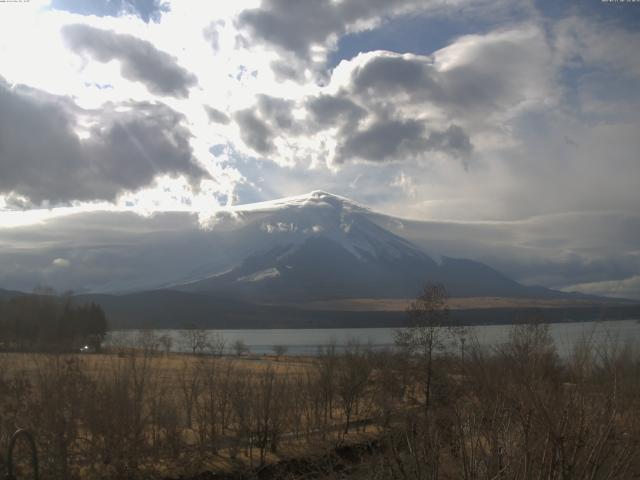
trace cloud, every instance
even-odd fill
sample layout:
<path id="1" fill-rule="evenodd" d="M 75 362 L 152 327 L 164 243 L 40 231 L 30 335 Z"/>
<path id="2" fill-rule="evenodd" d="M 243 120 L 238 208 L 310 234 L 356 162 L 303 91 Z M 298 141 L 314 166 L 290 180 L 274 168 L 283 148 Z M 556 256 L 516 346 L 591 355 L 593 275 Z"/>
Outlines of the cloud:
<path id="1" fill-rule="evenodd" d="M 557 53 L 562 61 L 575 65 L 598 65 L 625 74 L 631 73 L 636 77 L 640 77 L 640 58 L 635 47 L 640 41 L 640 32 L 618 27 L 610 22 L 596 22 L 590 19 L 578 16 L 570 16 L 554 24 L 553 32 Z"/>
<path id="2" fill-rule="evenodd" d="M 384 90 L 392 94 L 398 93 L 407 95 L 411 95 L 421 91 L 427 92 L 431 89 L 438 88 L 432 76 L 437 74 L 430 57 L 396 54 L 389 52 L 379 52 L 370 55 L 364 63 L 355 67 L 351 73 L 351 90 L 361 95 L 365 92 L 374 95 Z"/>
<path id="3" fill-rule="evenodd" d="M 257 105 L 259 110 L 264 118 L 268 120 L 275 127 L 281 131 L 291 131 L 295 128 L 293 115 L 292 114 L 292 109 L 294 105 L 293 101 L 262 94 L 258 96 Z"/>
<path id="4" fill-rule="evenodd" d="M 640 272 L 640 256 L 637 248 L 640 232 L 640 215 L 611 212 L 572 212 L 537 216 L 522 220 L 493 222 L 437 221 L 419 221 L 403 220 L 401 229 L 393 222 L 383 221 L 383 226 L 412 241 L 431 253 L 461 258 L 470 258 L 484 262 L 511 277 L 528 285 L 539 285 L 570 290 L 577 284 L 587 284 L 606 280 L 616 284 Z"/>
<path id="5" fill-rule="evenodd" d="M 260 8 L 246 10 L 240 14 L 238 21 L 241 26 L 247 28 L 254 37 L 301 56 L 308 55 L 310 47 L 314 44 L 324 43 L 330 35 L 344 30 L 345 25 L 336 4 L 328 0 L 321 0 L 313 2 L 301 2 L 281 0 L 267 0 L 262 2 Z"/>
<path id="6" fill-rule="evenodd" d="M 640 32 L 617 27 L 615 23 L 594 22 L 592 19 L 570 16 L 556 23 L 552 30 L 557 62 L 564 81 L 564 87 L 570 92 L 575 103 L 570 106 L 577 108 L 577 114 L 589 120 L 598 119 L 599 122 L 619 122 L 634 118 L 640 106 L 637 84 L 640 79 L 640 58 L 635 47 L 640 41 Z"/>
<path id="7" fill-rule="evenodd" d="M 247 145 L 258 153 L 263 154 L 268 154 L 274 151 L 273 137 L 273 133 L 268 125 L 264 121 L 257 117 L 253 110 L 247 109 L 235 113 L 234 117 L 240 129 L 240 135 L 242 139 Z"/>
<path id="8" fill-rule="evenodd" d="M 506 30 L 497 30 L 481 35 L 467 35 L 428 56 L 380 51 L 361 54 L 350 62 L 343 62 L 334 73 L 332 81 L 340 81 L 346 90 L 369 103 L 422 103 L 443 110 L 450 116 L 454 115 L 462 117 L 499 118 L 520 108 L 534 106 L 540 102 L 548 103 L 552 98 L 552 80 L 551 53 L 543 32 L 536 25 L 526 24 Z"/>
<path id="9" fill-rule="evenodd" d="M 366 111 L 351 100 L 345 97 L 321 94 L 317 96 L 308 98 L 306 102 L 306 108 L 312 119 L 319 127 L 324 128 L 334 126 L 339 123 L 356 126 L 360 120 L 366 115 Z"/>
<path id="10" fill-rule="evenodd" d="M 340 145 L 337 159 L 339 163 L 352 159 L 358 159 L 372 161 L 399 160 L 407 160 L 419 157 L 428 152 L 435 151 L 442 152 L 457 158 L 466 158 L 471 154 L 473 147 L 467 134 L 462 128 L 456 125 L 449 126 L 445 131 L 431 131 L 427 137 L 425 133 L 425 126 L 418 121 L 412 120 L 403 121 L 397 120 L 387 120 L 376 122 L 364 130 L 353 132 L 342 138 L 344 142 Z"/>
<path id="11" fill-rule="evenodd" d="M 219 110 L 210 106 L 206 105 L 205 104 L 204 108 L 210 121 L 216 123 L 223 124 L 227 124 L 230 122 L 230 118 L 226 114 Z"/>
<path id="12" fill-rule="evenodd" d="M 46 203 L 50 205 L 75 201 L 113 200 L 122 192 L 135 190 L 151 184 L 159 174 L 184 175 L 194 182 L 207 174 L 195 163 L 189 141 L 190 134 L 182 124 L 184 117 L 165 105 L 158 103 L 136 102 L 107 106 L 100 110 L 81 110 L 66 98 L 49 95 L 37 90 L 22 86 L 11 88 L 4 82 L 0 82 L 0 192 L 20 197 L 35 205 Z M 75 133 L 86 126 L 82 138 Z"/>
<path id="13" fill-rule="evenodd" d="M 415 10 L 428 8 L 431 4 L 414 0 L 402 0 L 391 2 L 384 0 L 356 0 L 340 2 L 329 0 L 303 1 L 279 0 L 263 0 L 259 7 L 243 11 L 238 17 L 237 24 L 249 40 L 245 39 L 245 43 L 256 44 L 268 44 L 280 51 L 282 58 L 271 65 L 280 77 L 301 81 L 305 78 L 303 72 L 305 68 L 319 68 L 325 60 L 327 52 L 336 48 L 339 37 L 350 31 L 369 28 L 379 23 L 383 16 L 392 16 L 410 12 Z"/>
<path id="14" fill-rule="evenodd" d="M 0 271 L 0 284 L 4 287 L 11 285 L 23 291 L 31 291 L 36 285 L 51 285 L 58 290 L 70 289 L 79 292 L 95 289 L 103 291 L 120 291 L 163 284 L 189 274 L 203 266 L 203 260 L 221 248 L 217 238 L 202 230 L 199 226 L 197 215 L 185 213 L 160 213 L 147 217 L 128 212 L 114 212 L 96 211 L 73 214 L 46 220 L 38 224 L 13 228 L 0 228 L 0 263 L 3 267 Z M 217 258 L 205 262 L 215 270 Z M 68 261 L 71 268 L 64 268 L 62 260 Z M 51 258 L 61 260 L 53 264 Z"/>
<path id="15" fill-rule="evenodd" d="M 275 139 L 280 137 L 300 134 L 300 127 L 294 119 L 292 112 L 296 102 L 285 99 L 262 94 L 257 96 L 255 109 L 246 109 L 235 113 L 234 118 L 240 129 L 240 137 L 246 145 L 261 155 L 276 153 Z"/>
<path id="16" fill-rule="evenodd" d="M 598 295 L 622 298 L 636 299 L 640 299 L 640 275 L 636 275 L 620 280 L 594 282 L 571 285 L 564 288 L 565 291 L 577 291 L 587 294 Z"/>
<path id="17" fill-rule="evenodd" d="M 69 260 L 62 258 L 57 258 L 53 260 L 52 265 L 53 267 L 60 268 L 68 268 L 71 266 L 71 262 Z"/>
<path id="18" fill-rule="evenodd" d="M 130 35 L 117 33 L 92 27 L 87 25 L 77 24 L 63 27 L 62 33 L 70 49 L 79 54 L 87 54 L 97 61 L 105 63 L 115 60 L 121 61 L 121 74 L 129 80 L 143 82 L 150 92 L 158 95 L 171 96 L 185 98 L 189 96 L 189 88 L 197 83 L 196 77 L 178 64 L 175 58 L 164 52 L 159 50 L 150 43 Z"/>
<path id="19" fill-rule="evenodd" d="M 393 179 L 389 184 L 389 186 L 399 188 L 409 196 L 416 196 L 416 189 L 414 181 L 412 177 L 408 176 L 401 170 Z"/>
<path id="20" fill-rule="evenodd" d="M 117 17 L 123 15 L 132 14 L 138 16 L 144 21 L 148 23 L 150 21 L 159 22 L 162 13 L 169 11 L 168 3 L 160 0 L 84 0 L 80 1 L 74 0 L 53 0 L 51 6 L 55 9 L 67 11 L 84 15 L 109 16 Z"/>
<path id="21" fill-rule="evenodd" d="M 296 101 L 278 99 L 264 95 L 259 96 L 251 118 L 245 115 L 241 126 L 254 134 L 245 133 L 243 139 L 251 138 L 253 149 L 284 164 L 296 164 L 305 146 L 315 162 L 323 161 L 332 166 L 354 159 L 376 162 L 387 161 L 428 161 L 434 152 L 462 160 L 464 165 L 471 161 L 476 150 L 486 150 L 486 143 L 510 142 L 508 122 L 521 113 L 554 105 L 553 76 L 548 66 L 552 54 L 542 31 L 534 25 L 522 24 L 508 30 L 496 30 L 483 35 L 467 35 L 431 55 L 402 54 L 386 51 L 367 52 L 341 64 L 333 71 L 329 84 L 318 89 L 318 93 Z M 294 122 L 292 112 L 297 109 L 305 113 Z M 289 148 L 288 141 L 296 134 L 296 148 Z"/>
<path id="22" fill-rule="evenodd" d="M 390 120 L 376 122 L 366 129 L 355 133 L 344 141 L 337 156 L 339 163 L 352 158 L 374 161 L 382 161 L 412 152 L 419 141 L 424 130 L 424 126 L 416 121 L 406 121 Z"/>
<path id="23" fill-rule="evenodd" d="M 471 154 L 473 147 L 467 134 L 460 126 L 452 125 L 444 131 L 434 131 L 430 133 L 428 138 L 425 143 L 425 147 L 430 150 L 442 151 L 458 157 L 466 157 Z"/>

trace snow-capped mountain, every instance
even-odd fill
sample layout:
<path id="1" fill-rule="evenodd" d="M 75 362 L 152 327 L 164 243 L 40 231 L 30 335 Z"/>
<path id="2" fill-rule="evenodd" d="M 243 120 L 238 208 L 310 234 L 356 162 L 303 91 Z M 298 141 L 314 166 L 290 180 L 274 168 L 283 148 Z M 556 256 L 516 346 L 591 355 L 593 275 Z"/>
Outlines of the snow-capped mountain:
<path id="1" fill-rule="evenodd" d="M 475 250 L 468 230 L 457 230 L 455 223 L 415 222 L 377 213 L 348 199 L 319 190 L 308 194 L 271 201 L 220 209 L 206 220 L 191 212 L 164 212 L 146 217 L 130 212 L 86 212 L 57 217 L 49 221 L 37 247 L 21 249 L 20 254 L 0 252 L 0 287 L 12 290 L 30 291 L 37 285 L 48 285 L 60 291 L 70 290 L 89 294 L 119 294 L 172 289 L 206 294 L 221 293 L 218 298 L 240 298 L 248 302 L 278 303 L 309 299 L 357 297 L 374 298 L 413 298 L 427 281 L 442 282 L 453 296 L 556 296 L 561 294 L 549 290 L 524 287 L 482 263 L 454 258 L 476 255 L 494 262 L 495 256 L 483 256 L 480 242 Z M 22 238 L 30 238 L 43 228 L 34 225 L 5 232 L 4 244 L 19 244 Z M 461 250 L 455 244 L 460 241 L 467 246 Z M 491 251 L 499 255 L 500 244 Z"/>
<path id="2" fill-rule="evenodd" d="M 349 199 L 318 190 L 305 195 L 242 206 L 224 212 L 223 215 L 232 215 L 241 226 L 236 235 L 249 235 L 266 246 L 297 245 L 302 244 L 313 238 L 323 238 L 334 242 L 357 258 L 361 259 L 375 257 L 401 257 L 405 255 L 424 257 L 425 253 L 420 249 L 404 239 L 377 225 L 370 218 L 376 215 L 365 207 Z"/>
<path id="3" fill-rule="evenodd" d="M 219 210 L 205 227 L 194 214 L 167 214 L 143 218 L 132 214 L 124 215 L 100 214 L 115 224 L 105 245 L 104 230 L 99 230 L 83 248 L 50 251 L 47 258 L 70 258 L 68 268 L 49 272 L 76 281 L 70 286 L 81 285 L 88 287 L 77 297 L 80 302 L 96 302 L 103 307 L 113 325 L 119 328 L 146 327 L 179 328 L 187 324 L 218 328 L 281 328 L 397 326 L 406 320 L 404 299 L 413 299 L 427 282 L 442 283 L 453 297 L 517 297 L 503 309 L 504 299 L 462 299 L 463 308 L 452 313 L 461 322 L 506 322 L 523 313 L 523 304 L 535 309 L 538 299 L 560 299 L 556 308 L 545 308 L 548 319 L 599 318 L 602 309 L 583 305 L 590 297 L 522 285 L 481 262 L 437 254 L 451 251 L 432 228 L 438 224 L 414 222 L 376 213 L 348 199 L 320 191 L 309 194 Z M 74 234 L 85 237 L 93 230 L 88 220 Z M 620 308 L 619 318 L 635 317 L 637 310 Z M 420 247 L 407 239 L 412 232 L 420 231 Z M 20 292 L 0 290 L 0 298 L 15 296 Z M 112 267 L 105 271 L 95 268 L 103 260 Z M 58 231 L 68 226 L 61 218 Z M 8 284 L 13 291 L 21 288 Z M 603 301 L 592 296 L 594 303 Z M 569 312 L 565 306 L 576 306 Z"/>
<path id="4" fill-rule="evenodd" d="M 321 191 L 315 191 L 305 195 L 231 209 L 215 220 L 235 239 L 236 248 L 242 245 L 250 250 L 244 258 L 222 271 L 200 272 L 172 287 L 185 291 L 202 293 L 215 292 L 260 302 L 284 302 L 336 298 L 412 298 L 426 282 L 442 282 L 452 296 L 552 296 L 556 293 L 546 289 L 523 286 L 481 263 L 469 260 L 438 257 L 438 261 L 415 245 L 379 225 L 379 215 L 348 199 Z M 228 227 L 235 221 L 238 228 Z"/>

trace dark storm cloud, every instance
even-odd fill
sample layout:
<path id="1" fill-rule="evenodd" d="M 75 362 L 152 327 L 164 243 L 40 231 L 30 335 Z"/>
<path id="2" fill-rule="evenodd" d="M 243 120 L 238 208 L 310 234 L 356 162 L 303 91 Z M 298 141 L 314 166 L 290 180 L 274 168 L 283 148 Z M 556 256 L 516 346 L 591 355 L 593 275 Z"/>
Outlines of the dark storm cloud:
<path id="1" fill-rule="evenodd" d="M 268 43 L 290 55 L 291 59 L 299 62 L 297 66 L 292 68 L 290 61 L 279 61 L 272 64 L 275 73 L 281 78 L 286 78 L 301 81 L 300 71 L 304 71 L 304 64 L 309 62 L 312 46 L 318 45 L 326 48 L 348 31 L 352 24 L 367 22 L 374 22 L 386 15 L 395 15 L 428 6 L 429 2 L 410 0 L 398 0 L 391 2 L 384 0 L 355 0 L 338 2 L 330 0 L 301 1 L 297 0 L 263 0 L 260 7 L 243 11 L 238 18 L 239 27 L 249 33 L 250 41 L 245 39 L 245 43 Z"/>
<path id="2" fill-rule="evenodd" d="M 162 13 L 169 11 L 169 7 L 167 3 L 160 0 L 53 0 L 51 5 L 54 9 L 67 11 L 84 15 L 109 16 L 113 17 L 130 14 L 136 15 L 146 22 L 152 21 L 157 22 L 160 20 Z"/>
<path id="3" fill-rule="evenodd" d="M 188 97 L 190 88 L 197 83 L 196 77 L 181 66 L 177 64 L 176 59 L 165 52 L 159 50 L 149 42 L 137 38 L 133 36 L 95 28 L 86 25 L 76 24 L 63 27 L 62 32 L 69 47 L 77 53 L 90 55 L 93 59 L 104 63 L 116 60 L 121 61 L 121 73 L 127 79 L 144 83 L 151 93 L 182 98 Z"/>
<path id="4" fill-rule="evenodd" d="M 434 67 L 432 58 L 421 56 L 404 56 L 388 52 L 380 52 L 367 58 L 364 64 L 353 69 L 348 88 L 352 94 L 365 100 L 369 103 L 397 103 L 398 100 L 416 102 L 427 102 L 447 109 L 451 112 L 463 108 L 470 111 L 480 107 L 495 106 L 502 95 L 508 94 L 506 81 L 500 79 L 499 68 L 494 68 L 485 60 L 484 72 L 476 72 L 473 64 L 483 63 L 483 59 L 447 72 L 440 72 Z"/>
<path id="5" fill-rule="evenodd" d="M 353 124 L 357 124 L 362 117 L 366 116 L 366 111 L 349 99 L 344 97 L 327 95 L 321 95 L 317 97 L 312 97 L 307 100 L 306 107 L 312 118 L 315 122 L 321 126 L 328 127 L 333 126 L 339 121 L 344 121 Z"/>
<path id="6" fill-rule="evenodd" d="M 204 108 L 210 121 L 215 123 L 226 124 L 230 123 L 230 118 L 224 113 L 219 110 L 209 106 L 205 105 Z"/>
<path id="7" fill-rule="evenodd" d="M 424 61 L 417 58 L 406 58 L 399 56 L 391 56 L 386 55 L 373 58 L 361 67 L 357 67 L 352 74 L 352 83 L 354 90 L 359 92 L 371 90 L 389 90 L 394 93 L 400 92 L 410 94 L 428 88 L 434 89 L 435 84 L 432 78 L 433 67 Z"/>
<path id="8" fill-rule="evenodd" d="M 424 130 L 424 126 L 420 122 L 412 121 L 388 120 L 390 121 L 378 121 L 365 130 L 359 131 L 344 140 L 338 156 L 338 161 L 342 162 L 348 159 L 357 158 L 372 161 L 382 161 L 391 159 L 412 149 L 412 145 L 419 141 Z"/>
<path id="9" fill-rule="evenodd" d="M 279 98 L 266 95 L 259 95 L 257 105 L 263 117 L 280 130 L 292 130 L 294 127 L 294 120 L 292 114 L 292 109 L 294 106 L 294 102 Z"/>
<path id="10" fill-rule="evenodd" d="M 259 8 L 242 12 L 239 18 L 239 24 L 247 29 L 258 39 L 272 44 L 301 56 L 307 55 L 310 45 L 316 43 L 323 43 L 331 33 L 343 31 L 345 27 L 344 21 L 341 17 L 336 3 L 329 0 L 321 0 L 309 2 L 294 0 L 265 0 Z"/>
<path id="11" fill-rule="evenodd" d="M 274 149 L 273 138 L 274 134 L 269 126 L 264 121 L 257 117 L 255 113 L 250 109 L 246 109 L 235 113 L 234 117 L 240 129 L 240 135 L 243 141 L 250 147 L 260 154 L 266 154 L 271 153 Z"/>
<path id="12" fill-rule="evenodd" d="M 447 130 L 431 132 L 425 143 L 425 147 L 430 150 L 441 151 L 459 157 L 466 157 L 470 155 L 473 149 L 473 146 L 466 132 L 459 126 L 455 125 L 451 125 Z"/>
<path id="13" fill-rule="evenodd" d="M 452 156 L 466 158 L 471 152 L 473 148 L 468 136 L 462 128 L 456 125 L 452 125 L 444 131 L 433 131 L 426 135 L 425 126 L 421 121 L 409 119 L 411 120 L 380 120 L 363 130 L 346 133 L 343 137 L 337 160 L 342 162 L 354 159 L 361 159 L 375 162 L 397 160 L 405 160 L 418 157 L 429 151 L 436 151 L 445 153 Z"/>
<path id="14" fill-rule="evenodd" d="M 241 137 L 245 144 L 257 152 L 264 155 L 275 152 L 274 140 L 278 137 L 290 135 L 297 135 L 301 133 L 303 125 L 295 121 L 292 111 L 297 105 L 294 101 L 262 94 L 257 96 L 256 104 L 254 109 L 246 109 L 235 113 L 234 118 L 239 127 Z"/>
<path id="15" fill-rule="evenodd" d="M 123 105 L 116 111 L 113 105 L 98 111 L 81 111 L 68 99 L 54 96 L 26 87 L 10 88 L 5 82 L 0 82 L 0 193 L 25 197 L 33 204 L 56 204 L 74 201 L 113 200 L 122 192 L 135 190 L 150 185 L 158 174 L 186 175 L 194 181 L 206 175 L 194 162 L 189 141 L 190 134 L 181 124 L 184 117 L 163 104 L 136 102 Z M 79 138 L 76 133 L 79 114 L 92 125 L 87 138 Z"/>
<path id="16" fill-rule="evenodd" d="M 307 55 L 311 46 L 315 44 L 325 45 L 330 36 L 344 34 L 350 25 L 357 22 L 370 21 L 385 15 L 406 12 L 415 8 L 428 6 L 429 2 L 406 0 L 398 0 L 391 2 L 384 0 L 355 0 L 347 1 L 317 0 L 311 1 L 289 0 L 263 0 L 259 8 L 246 10 L 239 16 L 239 25 L 247 29 L 258 39 L 300 56 Z"/>

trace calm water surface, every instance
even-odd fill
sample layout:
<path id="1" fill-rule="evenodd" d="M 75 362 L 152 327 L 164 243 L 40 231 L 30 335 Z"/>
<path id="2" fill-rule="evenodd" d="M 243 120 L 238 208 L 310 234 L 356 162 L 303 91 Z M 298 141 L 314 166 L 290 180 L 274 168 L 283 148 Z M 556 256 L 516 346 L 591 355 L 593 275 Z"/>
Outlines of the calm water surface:
<path id="1" fill-rule="evenodd" d="M 342 350 L 348 343 L 353 341 L 369 345 L 375 349 L 394 348 L 394 328 L 347 328 L 343 329 L 265 329 L 243 330 L 205 330 L 212 339 L 221 334 L 227 346 L 238 340 L 242 340 L 249 347 L 251 354 L 272 354 L 274 346 L 281 345 L 287 347 L 287 355 L 302 355 L 315 354 L 320 346 L 335 344 L 338 350 Z M 578 341 L 590 337 L 596 346 L 614 342 L 624 345 L 629 344 L 640 349 L 640 321 L 631 319 L 602 322 L 576 322 L 551 324 L 551 334 L 561 355 L 567 355 Z M 182 330 L 152 330 L 148 331 L 122 330 L 110 332 L 106 341 L 107 345 L 117 345 L 132 346 L 144 339 L 156 338 L 165 335 L 171 338 L 171 350 L 178 352 L 188 351 Z M 490 347 L 499 345 L 508 340 L 510 325 L 489 325 L 469 327 L 469 334 L 476 337 L 481 345 Z"/>

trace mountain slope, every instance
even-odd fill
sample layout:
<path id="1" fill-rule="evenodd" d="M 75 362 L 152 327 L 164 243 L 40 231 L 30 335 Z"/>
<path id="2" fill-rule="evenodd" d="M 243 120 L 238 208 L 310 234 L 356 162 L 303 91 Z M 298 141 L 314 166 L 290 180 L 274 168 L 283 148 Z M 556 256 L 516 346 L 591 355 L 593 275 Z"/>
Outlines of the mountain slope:
<path id="1" fill-rule="evenodd" d="M 253 252 L 232 268 L 181 284 L 174 287 L 187 292 L 209 293 L 216 292 L 251 301 L 272 303 L 340 298 L 413 298 L 427 282 L 442 283 L 452 296 L 557 297 L 565 295 L 548 289 L 528 287 L 521 285 L 482 263 L 469 260 L 443 257 L 436 261 L 415 245 L 383 228 L 373 221 L 369 210 L 347 199 L 316 190 L 308 195 L 258 205 L 244 213 L 246 223 L 244 234 L 267 237 L 264 242 L 266 248 Z M 247 221 L 251 214 L 254 221 Z"/>
<path id="2" fill-rule="evenodd" d="M 22 292 L 10 290 L 0 289 L 0 300 L 8 299 L 26 295 L 27 294 Z"/>
<path id="3" fill-rule="evenodd" d="M 84 227 L 71 232 L 69 238 L 87 238 L 80 247 L 48 250 L 43 247 L 42 252 L 24 264 L 41 265 L 52 288 L 86 293 L 129 293 L 171 289 L 210 295 L 218 294 L 250 302 L 283 303 L 321 299 L 350 298 L 413 298 L 426 282 L 442 282 L 453 296 L 562 297 L 566 295 L 541 288 L 525 287 L 486 265 L 475 261 L 450 258 L 435 253 L 457 252 L 445 243 L 431 223 L 420 223 L 420 248 L 410 241 L 413 223 L 374 212 L 348 199 L 321 191 L 315 191 L 308 194 L 265 202 L 221 209 L 206 220 L 191 214 L 166 213 L 143 219 L 133 214 L 103 213 L 82 217 Z M 70 267 L 52 269 L 51 262 L 58 257 L 68 259 Z M 31 289 L 24 279 L 1 286 L 16 289 Z M 446 237 L 450 244 L 467 234 L 459 230 Z M 65 231 L 69 226 L 60 220 L 55 229 Z M 105 234 L 102 226 L 105 222 L 114 226 Z"/>

